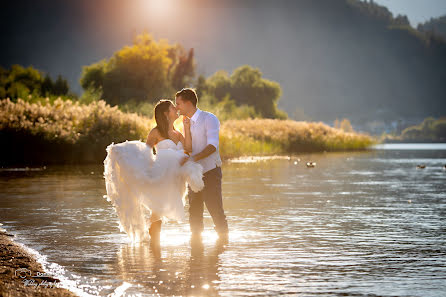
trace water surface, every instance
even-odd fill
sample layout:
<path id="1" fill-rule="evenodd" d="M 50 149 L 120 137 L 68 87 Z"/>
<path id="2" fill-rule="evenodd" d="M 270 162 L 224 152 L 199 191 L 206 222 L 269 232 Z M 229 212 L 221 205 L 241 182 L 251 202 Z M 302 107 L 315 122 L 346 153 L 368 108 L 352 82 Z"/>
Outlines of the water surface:
<path id="1" fill-rule="evenodd" d="M 105 190 L 101 166 L 49 167 L 43 170 L 9 169 L 0 171 L 0 221 L 5 229 L 17 235 L 16 240 L 39 252 L 47 270 L 61 277 L 65 284 L 80 294 L 105 296 L 114 292 L 126 295 L 263 296 L 291 295 L 310 296 L 443 296 L 446 279 L 446 172 L 443 168 L 446 163 L 446 149 L 435 146 L 429 148 L 383 147 L 364 153 L 334 153 L 292 156 L 288 158 L 226 162 L 223 166 L 223 183 L 224 203 L 230 227 L 229 244 L 218 242 L 208 213 L 204 219 L 206 226 L 202 244 L 191 241 L 187 223 L 170 222 L 163 226 L 162 241 L 159 249 L 147 243 L 132 246 L 124 233 L 119 232 L 116 216 L 111 206 L 103 197 Z M 304 164 L 309 161 L 317 162 L 316 168 L 308 169 Z M 419 164 L 427 165 L 425 169 L 416 169 Z"/>

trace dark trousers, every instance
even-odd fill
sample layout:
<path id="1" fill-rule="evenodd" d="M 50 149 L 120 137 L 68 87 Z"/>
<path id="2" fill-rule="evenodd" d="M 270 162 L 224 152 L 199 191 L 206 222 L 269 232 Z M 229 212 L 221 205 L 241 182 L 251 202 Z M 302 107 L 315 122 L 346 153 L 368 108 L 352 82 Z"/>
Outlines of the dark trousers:
<path id="1" fill-rule="evenodd" d="M 213 220 L 215 226 L 215 230 L 220 233 L 228 233 L 228 227 L 226 217 L 224 213 L 222 198 L 222 189 L 221 185 L 222 175 L 221 167 L 217 167 L 204 173 L 203 177 L 204 187 L 200 192 L 193 192 L 190 188 L 188 189 L 189 211 L 189 222 L 192 233 L 201 233 L 204 227 L 203 222 L 203 218 L 204 204 L 205 204 Z"/>

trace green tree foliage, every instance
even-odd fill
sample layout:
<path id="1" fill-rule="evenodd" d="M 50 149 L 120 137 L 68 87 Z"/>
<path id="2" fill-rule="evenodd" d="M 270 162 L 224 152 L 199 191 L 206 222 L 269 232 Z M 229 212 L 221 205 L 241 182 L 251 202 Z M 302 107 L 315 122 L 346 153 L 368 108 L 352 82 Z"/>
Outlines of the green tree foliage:
<path id="1" fill-rule="evenodd" d="M 10 69 L 0 68 L 0 97 L 4 98 L 8 97 L 14 100 L 21 97 L 25 99 L 30 94 L 36 95 L 40 95 L 41 93 L 42 76 L 40 72 L 32 67 L 25 68 L 19 65 L 12 65 Z"/>
<path id="2" fill-rule="evenodd" d="M 262 117 L 269 118 L 286 118 L 287 114 L 277 109 L 277 103 L 281 95 L 281 89 L 279 83 L 268 80 L 262 77 L 261 71 L 248 65 L 245 65 L 238 68 L 230 75 L 224 71 L 218 71 L 204 82 L 203 79 L 197 84 L 197 91 L 201 94 L 207 94 L 212 97 L 211 102 L 214 104 L 224 100 L 224 98 L 228 97 L 233 100 L 239 106 L 245 105 L 254 107 L 255 111 Z"/>
<path id="3" fill-rule="evenodd" d="M 82 78 L 81 76 L 80 82 L 81 86 L 86 90 L 92 89 L 95 90 L 101 89 L 104 83 L 104 78 L 106 70 L 107 62 L 106 60 L 102 60 L 98 62 L 88 66 L 84 66 L 83 69 Z"/>
<path id="4" fill-rule="evenodd" d="M 208 89 L 207 88 L 206 79 L 203 75 L 199 75 L 199 76 L 196 82 L 196 91 L 198 98 L 202 98 L 202 97 L 206 92 L 207 94 Z"/>
<path id="5" fill-rule="evenodd" d="M 20 65 L 12 65 L 10 69 L 7 69 L 0 67 L 0 98 L 11 98 L 11 100 L 15 101 L 19 98 L 26 100 L 30 94 L 34 97 L 45 96 L 66 96 L 69 92 L 69 86 L 67 80 L 59 75 L 56 81 L 53 81 L 47 73 L 46 75 L 31 66 L 26 68 Z"/>
<path id="6" fill-rule="evenodd" d="M 58 75 L 58 76 L 54 84 L 53 93 L 53 94 L 58 95 L 63 95 L 68 94 L 69 88 L 69 86 L 67 80 L 63 79 L 61 75 Z"/>
<path id="7" fill-rule="evenodd" d="M 136 37 L 132 46 L 126 46 L 117 52 L 108 60 L 103 60 L 97 63 L 84 67 L 81 79 L 81 86 L 86 90 L 92 88 L 96 90 L 101 89 L 103 98 L 109 103 L 113 105 L 126 103 L 128 101 L 137 102 L 147 102 L 152 103 L 172 93 L 176 90 L 180 89 L 190 82 L 194 75 L 195 64 L 193 48 L 186 52 L 182 46 L 177 44 L 171 45 L 165 40 L 155 41 L 151 35 L 146 32 Z"/>
<path id="8" fill-rule="evenodd" d="M 237 119 L 241 120 L 248 119 L 252 119 L 261 117 L 256 111 L 253 106 L 249 106 L 245 104 L 241 105 L 237 105 L 236 102 L 227 95 L 221 100 L 216 102 L 215 98 L 205 93 L 199 99 L 199 104 L 200 108 L 211 112 L 216 115 L 221 122 L 233 119 Z"/>
<path id="9" fill-rule="evenodd" d="M 431 142 L 442 142 L 446 141 L 446 119 L 442 118 L 437 120 L 431 117 L 427 117 L 421 124 L 409 127 L 403 130 L 400 137 L 402 141 Z"/>

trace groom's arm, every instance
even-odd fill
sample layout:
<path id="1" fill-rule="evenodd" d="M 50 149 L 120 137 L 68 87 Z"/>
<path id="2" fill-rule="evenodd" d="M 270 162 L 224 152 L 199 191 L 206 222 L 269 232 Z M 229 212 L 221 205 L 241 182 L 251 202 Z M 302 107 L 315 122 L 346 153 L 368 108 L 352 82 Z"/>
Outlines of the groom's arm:
<path id="1" fill-rule="evenodd" d="M 218 150 L 219 142 L 219 134 L 220 124 L 218 118 L 214 115 L 212 115 L 207 117 L 205 121 L 206 137 L 207 145 L 202 151 L 198 153 L 193 156 L 193 160 L 196 161 L 203 159 L 209 156 L 213 153 Z"/>
<path id="2" fill-rule="evenodd" d="M 197 161 L 203 159 L 207 157 L 216 151 L 216 149 L 214 145 L 208 144 L 201 152 L 197 154 L 192 157 L 194 161 Z"/>

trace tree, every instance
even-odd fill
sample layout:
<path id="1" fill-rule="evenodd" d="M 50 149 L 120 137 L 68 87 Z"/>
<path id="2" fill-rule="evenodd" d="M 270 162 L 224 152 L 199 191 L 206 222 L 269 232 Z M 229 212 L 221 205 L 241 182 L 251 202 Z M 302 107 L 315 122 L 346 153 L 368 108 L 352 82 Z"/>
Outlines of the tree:
<path id="1" fill-rule="evenodd" d="M 51 78 L 48 74 L 46 74 L 41 85 L 41 92 L 43 96 L 47 96 L 47 94 L 50 94 L 52 90 L 53 86 L 53 82 Z"/>
<path id="2" fill-rule="evenodd" d="M 121 104 L 131 100 L 135 102 L 155 102 L 161 98 L 183 87 L 193 78 L 195 66 L 193 48 L 186 52 L 181 45 L 171 45 L 165 40 L 155 41 L 151 35 L 147 33 L 136 36 L 132 46 L 126 46 L 117 52 L 108 60 L 103 60 L 99 62 L 83 68 L 83 73 L 81 79 L 81 84 L 85 91 L 91 88 L 96 89 L 102 89 L 104 99 L 112 105 Z"/>
<path id="3" fill-rule="evenodd" d="M 178 61 L 175 65 L 172 73 L 172 84 L 173 88 L 177 90 L 182 88 L 189 83 L 194 74 L 195 70 L 194 57 L 194 50 L 191 48 L 187 54 L 184 53 L 184 49 L 181 47 L 177 48 Z M 172 58 L 175 59 L 175 51 Z"/>
<path id="4" fill-rule="evenodd" d="M 67 95 L 69 91 L 69 86 L 67 81 L 60 74 L 55 82 L 53 82 L 50 76 L 36 69 L 31 66 L 26 68 L 20 65 L 12 65 L 10 69 L 0 68 L 0 98 L 2 99 L 8 97 L 13 101 L 20 98 L 27 100 L 28 95 L 33 95 L 33 97 L 48 96 L 52 95 L 59 96 Z"/>
<path id="5" fill-rule="evenodd" d="M 202 75 L 200 75 L 197 80 L 195 84 L 196 88 L 196 91 L 198 98 L 201 98 L 204 94 L 208 92 L 208 90 L 206 82 L 206 78 Z"/>
<path id="6" fill-rule="evenodd" d="M 340 122 L 340 129 L 346 132 L 354 132 L 351 124 L 349 120 L 345 118 Z"/>
<path id="7" fill-rule="evenodd" d="M 334 122 L 334 128 L 344 130 L 342 131 L 349 132 L 354 132 L 353 128 L 350 121 L 348 119 L 344 118 L 340 121 L 337 117 Z"/>
<path id="8" fill-rule="evenodd" d="M 270 118 L 286 118 L 286 114 L 277 110 L 277 103 L 281 94 L 281 89 L 279 83 L 262 78 L 262 73 L 258 68 L 254 68 L 248 65 L 246 65 L 236 68 L 230 77 L 225 71 L 220 71 L 209 77 L 206 81 L 207 92 L 213 97 L 215 101 L 222 101 L 227 95 L 236 102 L 238 106 L 244 105 L 253 106 L 258 113 L 263 117 Z"/>
<path id="9" fill-rule="evenodd" d="M 12 65 L 9 70 L 5 69 L 2 70 L 2 74 L 0 80 L 0 84 L 2 91 L 2 97 L 8 97 L 14 100 L 18 98 L 26 99 L 27 95 L 31 94 L 36 95 L 40 95 L 41 91 L 42 75 L 39 71 L 30 66 L 26 68 L 20 65 Z"/>
<path id="10" fill-rule="evenodd" d="M 53 86 L 52 94 L 62 96 L 60 95 L 65 95 L 67 94 L 69 90 L 69 86 L 67 80 L 60 75 L 59 74 Z"/>
<path id="11" fill-rule="evenodd" d="M 229 75 L 226 71 L 220 70 L 206 80 L 206 84 L 207 90 L 212 96 L 215 99 L 212 101 L 221 101 L 227 94 L 231 94 L 232 90 L 231 87 L 231 83 Z"/>
<path id="12" fill-rule="evenodd" d="M 106 69 L 107 62 L 106 60 L 102 60 L 98 62 L 88 66 L 84 66 L 80 82 L 81 85 L 84 90 L 87 90 L 91 88 L 96 90 L 102 88 L 104 80 L 105 72 L 106 72 L 105 67 Z"/>
<path id="13" fill-rule="evenodd" d="M 261 71 L 257 68 L 253 68 L 248 65 L 244 65 L 236 69 L 231 76 L 231 96 L 237 103 L 250 105 L 255 107 L 258 112 L 264 117 L 273 118 L 276 116 L 277 108 L 276 104 L 281 94 L 281 89 L 279 83 L 263 79 Z"/>

